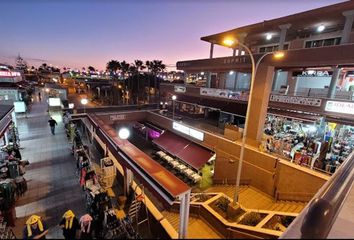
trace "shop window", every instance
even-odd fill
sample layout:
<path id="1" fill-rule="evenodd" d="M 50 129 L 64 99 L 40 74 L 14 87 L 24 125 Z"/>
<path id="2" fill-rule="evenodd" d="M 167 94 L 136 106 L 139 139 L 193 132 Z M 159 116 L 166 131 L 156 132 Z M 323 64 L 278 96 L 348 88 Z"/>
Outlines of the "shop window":
<path id="1" fill-rule="evenodd" d="M 313 48 L 327 46 L 339 45 L 340 43 L 341 37 L 336 37 L 338 38 L 331 38 L 318 40 L 310 41 L 306 41 L 305 46 L 305 48 Z"/>
<path id="2" fill-rule="evenodd" d="M 260 47 L 259 49 L 259 53 L 264 53 L 276 51 L 279 49 L 279 45 L 272 45 L 274 46 Z M 283 48 L 284 50 L 288 50 L 289 46 L 289 44 L 284 44 Z"/>

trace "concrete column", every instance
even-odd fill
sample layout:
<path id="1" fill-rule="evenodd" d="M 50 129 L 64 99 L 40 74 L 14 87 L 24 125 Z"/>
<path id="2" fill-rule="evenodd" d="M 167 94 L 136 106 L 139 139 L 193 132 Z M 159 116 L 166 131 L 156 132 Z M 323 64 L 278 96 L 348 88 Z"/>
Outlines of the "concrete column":
<path id="1" fill-rule="evenodd" d="M 211 43 L 210 48 L 210 54 L 209 58 L 212 59 L 213 57 L 214 47 L 214 43 Z"/>
<path id="2" fill-rule="evenodd" d="M 287 82 L 288 87 L 289 85 L 288 94 L 286 94 L 291 96 L 296 94 L 295 93 L 297 88 L 297 77 L 292 77 L 293 73 L 292 71 L 288 71 Z"/>
<path id="3" fill-rule="evenodd" d="M 258 68 L 255 78 L 253 86 L 253 95 L 249 97 L 252 98 L 251 105 L 247 105 L 250 109 L 250 118 L 245 120 L 248 121 L 248 127 L 246 139 L 247 143 L 252 145 L 258 147 L 260 141 L 262 136 L 268 106 L 269 98 L 271 92 L 272 84 L 274 73 L 274 67 L 261 64 Z"/>
<path id="4" fill-rule="evenodd" d="M 124 180 L 124 191 L 127 197 L 129 195 L 131 183 L 132 182 L 133 174 L 130 169 L 125 168 L 127 169 L 125 169 Z"/>
<path id="5" fill-rule="evenodd" d="M 211 87 L 211 72 L 206 72 L 207 76 L 206 87 L 209 88 Z"/>
<path id="6" fill-rule="evenodd" d="M 189 218 L 190 200 L 190 189 L 189 191 L 182 196 L 181 195 L 180 201 L 180 215 L 178 239 L 185 239 L 187 238 L 188 222 Z"/>
<path id="7" fill-rule="evenodd" d="M 336 88 L 338 81 L 340 75 L 341 69 L 337 67 L 334 67 L 333 70 L 333 72 L 329 88 L 328 92 L 327 97 L 328 98 L 332 99 L 335 98 Z"/>
<path id="8" fill-rule="evenodd" d="M 8 135 L 7 131 L 6 130 L 4 134 L 5 144 L 7 146 L 9 144 Z"/>
<path id="9" fill-rule="evenodd" d="M 345 24 L 342 32 L 341 43 L 341 44 L 345 44 L 349 42 L 350 33 L 351 33 L 354 16 L 354 10 L 351 10 L 343 12 L 343 16 L 345 16 L 346 20 L 345 19 Z"/>
<path id="10" fill-rule="evenodd" d="M 287 28 L 288 30 L 291 26 L 291 24 L 283 24 L 285 25 L 280 25 L 279 27 L 281 30 L 280 34 L 279 47 L 278 49 L 281 50 L 283 50 L 284 46 L 285 38 L 286 38 Z"/>

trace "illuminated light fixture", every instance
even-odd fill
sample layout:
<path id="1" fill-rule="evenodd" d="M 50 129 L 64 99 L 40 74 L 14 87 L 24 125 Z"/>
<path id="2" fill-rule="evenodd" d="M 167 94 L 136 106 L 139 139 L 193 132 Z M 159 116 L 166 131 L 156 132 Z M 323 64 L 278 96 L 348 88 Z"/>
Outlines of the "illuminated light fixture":
<path id="1" fill-rule="evenodd" d="M 165 106 L 166 105 L 169 103 L 165 102 Z"/>
<path id="2" fill-rule="evenodd" d="M 160 102 L 160 105 L 163 105 L 163 102 Z"/>
<path id="3" fill-rule="evenodd" d="M 273 56 L 275 57 L 273 58 L 279 59 L 283 58 L 285 54 L 284 53 L 283 51 L 277 51 L 275 52 L 274 52 Z"/>
<path id="4" fill-rule="evenodd" d="M 128 139 L 130 135 L 130 131 L 126 128 L 121 128 L 118 133 L 120 139 L 124 140 Z"/>
<path id="5" fill-rule="evenodd" d="M 267 40 L 271 40 L 272 38 L 272 34 L 267 34 L 266 37 Z"/>
<path id="6" fill-rule="evenodd" d="M 176 100 L 177 98 L 176 94 L 175 96 L 174 94 L 172 97 L 172 100 Z"/>
<path id="7" fill-rule="evenodd" d="M 81 100 L 81 104 L 86 105 L 88 102 L 89 101 L 85 98 L 84 98 L 82 99 Z"/>
<path id="8" fill-rule="evenodd" d="M 323 25 L 321 25 L 317 27 L 317 32 L 322 32 L 325 28 L 325 26 Z"/>
<path id="9" fill-rule="evenodd" d="M 204 72 L 199 73 L 202 75 L 204 75 Z"/>
<path id="10" fill-rule="evenodd" d="M 50 90 L 47 88 L 45 90 L 48 94 Z"/>
<path id="11" fill-rule="evenodd" d="M 233 39 L 227 38 L 223 41 L 223 45 L 224 44 L 227 46 L 232 46 L 235 42 Z"/>
<path id="12" fill-rule="evenodd" d="M 229 70 L 229 75 L 235 74 L 233 73 L 235 72 L 231 70 L 230 72 Z"/>

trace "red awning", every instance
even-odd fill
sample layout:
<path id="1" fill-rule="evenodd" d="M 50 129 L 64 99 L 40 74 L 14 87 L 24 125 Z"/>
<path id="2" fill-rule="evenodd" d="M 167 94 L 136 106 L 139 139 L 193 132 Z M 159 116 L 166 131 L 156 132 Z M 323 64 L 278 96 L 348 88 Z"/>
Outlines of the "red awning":
<path id="1" fill-rule="evenodd" d="M 176 156 L 185 162 L 189 165 L 198 170 L 202 168 L 203 166 L 213 155 L 212 151 L 206 149 L 191 142 L 190 143 L 190 144 L 179 152 Z"/>
<path id="2" fill-rule="evenodd" d="M 183 138 L 179 136 L 168 131 L 166 131 L 158 138 L 153 140 L 153 142 L 161 148 L 173 155 L 176 156 L 179 151 L 187 146 L 190 142 L 190 141 Z"/>
<path id="3" fill-rule="evenodd" d="M 197 170 L 201 169 L 204 164 L 213 156 L 213 152 L 188 140 L 173 133 L 166 130 L 161 136 L 152 141 L 162 149 L 172 155 L 177 157 L 183 161 L 190 166 Z"/>

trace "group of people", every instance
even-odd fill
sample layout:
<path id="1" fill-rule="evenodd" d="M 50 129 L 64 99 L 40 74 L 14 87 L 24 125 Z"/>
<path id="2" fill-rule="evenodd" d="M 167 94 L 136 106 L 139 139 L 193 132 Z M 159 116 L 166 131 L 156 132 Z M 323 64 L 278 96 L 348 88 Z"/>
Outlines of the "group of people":
<path id="1" fill-rule="evenodd" d="M 67 210 L 64 214 L 61 221 L 60 221 L 59 225 L 62 229 L 64 238 L 67 239 L 93 239 L 93 234 L 92 217 L 88 214 L 83 215 L 79 221 L 72 210 Z M 23 232 L 23 239 L 46 239 L 46 235 L 48 234 L 48 229 L 46 224 L 39 215 L 32 215 L 26 222 Z"/>

